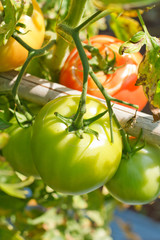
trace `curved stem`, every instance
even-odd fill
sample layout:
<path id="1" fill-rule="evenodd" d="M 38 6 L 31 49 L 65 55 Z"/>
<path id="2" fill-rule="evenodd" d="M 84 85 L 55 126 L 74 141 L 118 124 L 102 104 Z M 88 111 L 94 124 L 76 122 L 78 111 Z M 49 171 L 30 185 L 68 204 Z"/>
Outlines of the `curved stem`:
<path id="1" fill-rule="evenodd" d="M 16 80 L 12 90 L 12 94 L 16 105 L 22 113 L 26 116 L 27 120 L 30 120 L 28 121 L 32 120 L 32 117 L 25 109 L 21 104 L 18 94 L 18 91 L 21 80 L 26 68 L 33 57 L 34 56 L 31 51 L 31 54 L 29 54 L 26 60 L 19 73 Z"/>
<path id="2" fill-rule="evenodd" d="M 28 56 L 19 73 L 16 80 L 12 90 L 13 97 L 15 102 L 15 104 L 24 115 L 26 116 L 27 120 L 32 121 L 32 117 L 30 113 L 22 106 L 18 95 L 19 86 L 23 75 L 28 65 L 33 58 L 41 55 L 45 54 L 46 51 L 51 48 L 56 41 L 54 40 L 51 41 L 46 45 L 42 48 L 38 49 L 34 49 L 24 42 L 18 35 L 14 34 L 13 33 L 13 38 L 18 42 L 27 50 L 28 50 Z"/>

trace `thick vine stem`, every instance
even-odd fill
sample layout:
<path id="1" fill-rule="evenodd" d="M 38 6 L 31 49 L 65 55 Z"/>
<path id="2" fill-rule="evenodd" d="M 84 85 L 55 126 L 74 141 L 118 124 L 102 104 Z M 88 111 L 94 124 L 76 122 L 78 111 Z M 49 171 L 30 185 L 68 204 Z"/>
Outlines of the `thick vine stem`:
<path id="1" fill-rule="evenodd" d="M 64 60 L 65 59 L 66 51 L 67 50 L 69 45 L 68 43 L 63 37 L 60 33 L 58 33 L 57 38 L 56 44 L 53 50 L 53 52 L 52 56 L 54 56 L 46 63 L 49 65 L 50 71 L 52 76 L 54 76 L 54 81 L 58 81 L 59 75 L 60 70 Z M 71 0 L 70 7 L 68 11 L 68 13 L 66 17 L 61 23 L 73 28 L 77 26 L 82 18 L 87 0 L 83 0 L 79 1 L 75 0 Z M 58 23 L 56 31 L 58 32 L 59 26 L 59 24 Z"/>
<path id="2" fill-rule="evenodd" d="M 76 46 L 82 63 L 83 69 L 83 87 L 81 96 L 77 112 L 75 115 L 75 118 L 73 122 L 73 127 L 74 125 L 75 129 L 79 129 L 83 127 L 83 117 L 86 111 L 86 105 L 87 89 L 88 81 L 89 69 L 89 65 L 87 56 L 84 50 L 83 46 L 79 37 L 79 31 L 86 26 L 91 22 L 92 22 L 96 19 L 97 21 L 97 17 L 100 16 L 102 17 L 101 12 L 102 11 L 98 11 L 95 13 L 79 25 L 76 27 L 70 27 L 64 20 L 64 23 L 60 23 L 58 26 L 59 31 L 68 36 L 71 36 Z M 105 15 L 109 14 L 111 12 L 109 11 L 105 11 Z M 110 108 L 109 106 L 109 110 L 110 112 Z M 112 118 L 110 118 L 111 120 L 112 122 Z M 111 104 L 109 103 L 108 103 L 109 105 Z"/>

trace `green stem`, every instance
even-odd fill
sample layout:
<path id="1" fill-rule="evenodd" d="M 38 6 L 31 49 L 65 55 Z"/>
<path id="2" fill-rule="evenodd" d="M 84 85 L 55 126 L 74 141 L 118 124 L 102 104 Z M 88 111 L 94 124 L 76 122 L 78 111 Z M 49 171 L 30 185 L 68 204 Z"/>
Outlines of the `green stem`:
<path id="1" fill-rule="evenodd" d="M 53 56 L 47 63 L 49 67 L 51 74 L 54 78 L 53 81 L 58 81 L 59 77 L 60 70 L 64 61 L 69 44 L 62 36 L 58 35 L 57 36 L 57 42 L 55 47 L 53 50 Z M 72 28 L 77 26 L 79 23 L 83 15 L 84 10 L 87 0 L 83 0 L 79 1 L 75 0 L 71 0 L 70 9 L 69 7 L 68 13 L 66 17 L 61 24 L 65 24 L 70 27 Z M 57 29 L 58 31 L 58 28 Z"/>
<path id="2" fill-rule="evenodd" d="M 111 105 L 111 98 L 110 96 L 105 89 L 98 79 L 97 77 L 91 68 L 90 67 L 89 73 L 91 77 L 96 84 L 98 88 L 99 88 L 105 99 L 107 104 L 109 114 L 110 126 L 111 142 L 115 141 L 114 140 L 113 131 L 113 125 L 112 121 L 113 111 Z"/>
<path id="3" fill-rule="evenodd" d="M 16 105 L 22 113 L 26 116 L 27 120 L 31 121 L 32 119 L 32 117 L 25 109 L 21 104 L 18 93 L 20 83 L 23 75 L 29 63 L 33 57 L 32 51 L 31 54 L 29 54 L 19 73 L 16 80 L 12 90 L 12 94 Z"/>
<path id="4" fill-rule="evenodd" d="M 83 23 L 78 26 L 77 25 L 77 30 L 83 30 L 81 29 L 88 27 L 86 26 L 95 22 L 104 17 L 105 17 L 113 12 L 113 10 L 107 10 L 109 9 L 102 11 L 98 11 L 85 20 Z"/>
<path id="5" fill-rule="evenodd" d="M 151 36 L 150 35 L 146 26 L 141 15 L 139 10 L 137 10 L 137 14 L 143 29 L 147 36 Z"/>
<path id="6" fill-rule="evenodd" d="M 16 80 L 12 90 L 13 97 L 16 105 L 22 113 L 26 116 L 27 120 L 32 121 L 32 117 L 30 113 L 28 113 L 21 103 L 19 97 L 18 92 L 20 83 L 23 75 L 28 65 L 33 58 L 45 54 L 48 50 L 49 49 L 55 44 L 55 40 L 50 41 L 49 43 L 42 48 L 40 49 L 34 49 L 24 42 L 18 35 L 14 33 L 12 36 L 15 40 L 21 44 L 27 51 L 28 49 L 28 56 L 19 73 Z"/>
<path id="7" fill-rule="evenodd" d="M 125 154 L 133 152 L 132 151 L 131 147 L 128 141 L 127 135 L 125 131 L 121 126 L 115 114 L 113 114 L 113 116 L 114 120 L 118 127 L 122 137 L 123 147 L 123 153 Z"/>
<path id="8" fill-rule="evenodd" d="M 74 121 L 74 123 L 75 127 L 79 129 L 79 128 L 83 127 L 83 115 L 85 114 L 86 110 L 86 106 L 87 88 L 88 82 L 89 66 L 88 59 L 85 52 L 79 37 L 79 32 L 75 31 L 74 30 L 72 36 L 76 46 L 82 63 L 83 69 L 83 87 L 81 96 L 79 106 L 77 111 L 76 118 Z"/>
<path id="9" fill-rule="evenodd" d="M 111 104 L 111 101 L 114 99 L 114 101 L 117 101 L 121 103 L 125 103 L 125 102 L 114 98 L 110 96 L 105 89 L 98 79 L 97 77 L 91 68 L 89 69 L 89 73 L 95 83 L 103 95 L 106 101 L 108 109 L 110 121 L 110 131 L 111 137 L 111 141 L 112 143 L 114 139 L 113 132 L 113 124 L 112 119 L 114 119 L 120 131 L 122 138 L 124 148 L 124 152 L 131 152 L 131 148 L 128 142 L 125 131 L 124 130 L 121 126 L 113 111 Z M 131 106 L 133 106 L 132 104 Z"/>

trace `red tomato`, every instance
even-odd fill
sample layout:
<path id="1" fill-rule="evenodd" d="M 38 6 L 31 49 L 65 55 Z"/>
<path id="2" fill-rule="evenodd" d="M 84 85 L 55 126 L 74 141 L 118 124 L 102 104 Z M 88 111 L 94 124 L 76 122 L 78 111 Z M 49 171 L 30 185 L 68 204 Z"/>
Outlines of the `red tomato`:
<path id="1" fill-rule="evenodd" d="M 105 74 L 101 71 L 96 73 L 97 76 L 109 94 L 115 98 L 135 104 L 139 105 L 139 110 L 143 109 L 147 102 L 147 99 L 143 91 L 142 86 L 135 86 L 137 78 L 138 70 L 138 66 L 142 59 L 142 55 L 139 53 L 129 54 L 125 54 L 121 55 L 118 53 L 120 45 L 124 42 L 114 37 L 105 35 L 98 35 L 91 38 L 90 39 L 91 44 L 99 49 L 100 53 L 105 56 L 106 49 L 110 58 L 114 58 L 113 51 L 115 52 L 116 58 L 116 67 L 119 67 L 111 74 Z M 67 59 L 61 71 L 60 78 L 60 83 L 70 88 L 75 89 L 80 91 L 82 90 L 83 74 L 83 70 L 81 62 L 77 49 L 73 49 Z M 88 80 L 88 94 L 90 94 L 98 97 L 103 98 L 103 96 L 89 75 Z M 91 54 L 86 50 L 86 55 L 87 53 L 88 58 L 91 58 Z"/>

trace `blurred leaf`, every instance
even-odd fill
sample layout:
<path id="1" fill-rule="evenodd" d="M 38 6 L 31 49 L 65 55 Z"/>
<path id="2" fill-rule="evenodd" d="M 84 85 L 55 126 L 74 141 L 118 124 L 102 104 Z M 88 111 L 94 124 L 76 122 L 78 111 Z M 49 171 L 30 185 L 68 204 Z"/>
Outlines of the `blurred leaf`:
<path id="1" fill-rule="evenodd" d="M 34 179 L 33 177 L 29 177 L 29 178 L 21 182 L 17 183 L 11 183 L 13 184 L 7 183 L 0 183 L 0 189 L 9 195 L 15 197 L 25 199 L 27 194 L 28 194 L 28 191 L 25 189 L 23 188 L 31 184 L 32 182 L 33 184 Z"/>
<path id="2" fill-rule="evenodd" d="M 0 46 L 6 44 L 6 43 L 16 29 L 16 25 L 22 14 L 27 14 L 31 15 L 33 10 L 32 3 L 32 1 L 30 0 L 20 1 L 6 0 L 2 0 L 1 3 L 3 7 L 4 15 L 2 16 L 4 16 L 0 24 Z"/>
<path id="3" fill-rule="evenodd" d="M 8 162 L 4 161 L 0 161 L 0 183 L 16 183 L 20 181 L 20 180 L 11 167 Z"/>
<path id="4" fill-rule="evenodd" d="M 0 192 L 0 216 L 3 216 L 8 217 L 18 212 L 18 211 L 22 211 L 23 213 L 24 209 L 25 205 L 26 205 L 26 201 L 22 199 L 18 198 L 12 197 L 1 191 Z"/>
<path id="5" fill-rule="evenodd" d="M 73 197 L 73 207 L 77 209 L 83 209 L 87 208 L 87 203 L 83 198 L 82 196 L 78 195 L 74 196 Z"/>
<path id="6" fill-rule="evenodd" d="M 3 130 L 9 128 L 12 124 L 6 121 L 1 118 L 0 119 L 0 130 Z"/>
<path id="7" fill-rule="evenodd" d="M 101 208 L 103 206 L 104 202 L 104 196 L 103 196 L 101 191 L 100 190 L 99 188 L 98 190 L 96 190 L 88 194 L 88 202 L 87 200 L 88 204 L 88 209 L 92 210 L 97 209 L 97 210 Z"/>
<path id="8" fill-rule="evenodd" d="M 123 40 L 121 41 L 126 41 L 130 38 L 141 29 L 140 24 L 135 19 L 128 17 L 124 15 L 120 15 L 119 17 L 116 13 L 114 13 L 110 15 L 111 17 L 110 22 L 110 26 L 114 33 L 117 38 Z"/>
<path id="9" fill-rule="evenodd" d="M 0 98 L 0 118 L 6 121 L 9 121 L 11 116 L 10 109 L 9 111 L 10 106 L 9 101 L 7 97 L 3 95 L 1 95 Z"/>

